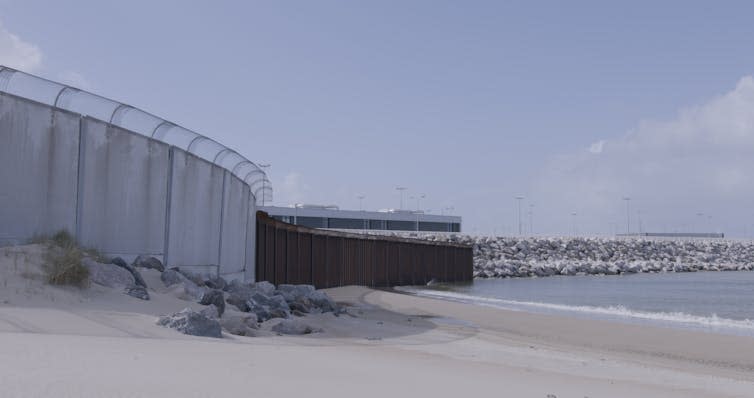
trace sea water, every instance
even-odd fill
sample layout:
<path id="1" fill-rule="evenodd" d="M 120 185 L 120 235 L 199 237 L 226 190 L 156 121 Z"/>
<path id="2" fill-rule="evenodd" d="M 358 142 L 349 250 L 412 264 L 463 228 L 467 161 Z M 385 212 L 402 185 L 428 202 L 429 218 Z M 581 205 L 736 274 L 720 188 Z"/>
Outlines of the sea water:
<path id="1" fill-rule="evenodd" d="M 637 323 L 644 323 L 730 334 L 754 336 L 754 272 L 737 271 L 733 272 L 716 272 L 641 274 L 606 276 L 558 276 L 538 278 L 476 279 L 474 283 L 402 288 L 407 291 L 420 295 L 520 311 L 554 314 Z"/>

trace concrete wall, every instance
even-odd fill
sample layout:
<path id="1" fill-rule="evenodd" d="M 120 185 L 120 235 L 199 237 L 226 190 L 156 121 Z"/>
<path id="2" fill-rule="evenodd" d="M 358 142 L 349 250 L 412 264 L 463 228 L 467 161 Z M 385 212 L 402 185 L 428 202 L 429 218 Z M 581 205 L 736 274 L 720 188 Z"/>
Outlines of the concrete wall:
<path id="1" fill-rule="evenodd" d="M 28 101 L 21 101 L 13 97 L 0 95 L 0 244 L 14 244 L 21 243 L 36 235 L 51 234 L 60 229 L 75 230 L 79 139 L 79 116 Z"/>
<path id="2" fill-rule="evenodd" d="M 140 253 L 160 256 L 164 250 L 167 185 L 169 166 L 169 146 L 147 138 L 90 118 L 82 118 L 82 124 L 79 191 L 79 217 L 77 235 L 81 244 L 90 247 L 95 247 L 104 252 L 120 255 Z"/>
<path id="3" fill-rule="evenodd" d="M 24 243 L 36 235 L 50 235 L 64 228 L 75 235 L 84 246 L 95 248 L 106 254 L 122 256 L 128 261 L 141 253 L 163 258 L 168 266 L 180 266 L 204 272 L 218 273 L 232 279 L 254 275 L 255 221 L 254 198 L 246 184 L 228 171 L 176 147 L 106 123 L 11 95 L 0 93 L 0 235 L 0 245 Z"/>
<path id="4" fill-rule="evenodd" d="M 242 274 L 246 265 L 245 261 L 246 251 L 248 212 L 248 204 L 250 200 L 250 189 L 245 183 L 228 171 L 224 171 L 224 185 L 221 240 L 220 263 L 224 264 L 222 272 L 226 274 Z"/>
<path id="5" fill-rule="evenodd" d="M 172 162 L 173 166 L 172 183 L 169 220 L 168 261 L 175 264 L 192 265 L 219 265 L 219 258 L 223 184 L 224 170 L 188 153 L 174 149 Z"/>

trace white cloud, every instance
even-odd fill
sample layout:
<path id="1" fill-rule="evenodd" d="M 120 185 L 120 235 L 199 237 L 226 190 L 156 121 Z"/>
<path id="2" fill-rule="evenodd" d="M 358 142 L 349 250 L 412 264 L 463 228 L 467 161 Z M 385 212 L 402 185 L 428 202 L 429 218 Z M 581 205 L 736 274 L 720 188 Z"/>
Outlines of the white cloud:
<path id="1" fill-rule="evenodd" d="M 305 202 L 309 191 L 309 186 L 302 181 L 302 176 L 299 172 L 292 171 L 285 175 L 285 176 L 281 185 L 275 187 L 275 201 L 277 205 L 286 205 Z"/>
<path id="2" fill-rule="evenodd" d="M 740 80 L 734 89 L 699 106 L 682 110 L 670 121 L 645 121 L 621 138 L 592 144 L 588 151 L 560 157 L 549 164 L 532 186 L 538 200 L 548 202 L 552 227 L 562 231 L 568 217 L 561 216 L 575 210 L 584 216 L 584 230 L 608 232 L 610 222 L 625 224 L 625 204 L 620 199 L 625 196 L 631 196 L 631 218 L 637 218 L 640 210 L 646 226 L 656 230 L 695 229 L 689 222 L 689 216 L 699 212 L 714 215 L 714 225 L 705 228 L 733 230 L 743 221 L 741 215 L 750 220 L 754 213 L 750 208 L 754 200 L 754 78 L 747 76 Z"/>
<path id="3" fill-rule="evenodd" d="M 43 55 L 41 50 L 34 44 L 24 41 L 16 35 L 6 30 L 0 21 L 0 65 L 9 67 L 29 73 L 38 73 L 42 66 Z M 57 81 L 78 88 L 85 90 L 92 90 L 92 85 L 81 73 L 74 71 L 68 71 L 57 74 Z"/>
<path id="4" fill-rule="evenodd" d="M 33 44 L 24 41 L 17 36 L 6 30 L 0 23 L 0 65 L 2 65 L 28 72 L 35 72 L 42 66 L 42 53 L 40 49 Z"/>
<path id="5" fill-rule="evenodd" d="M 83 90 L 91 91 L 92 87 L 91 83 L 81 74 L 77 72 L 73 71 L 68 71 L 66 72 L 60 73 L 58 77 L 60 82 Z"/>
<path id="6" fill-rule="evenodd" d="M 588 151 L 591 153 L 597 154 L 602 153 L 604 145 L 607 142 L 604 140 L 600 140 L 590 145 Z"/>

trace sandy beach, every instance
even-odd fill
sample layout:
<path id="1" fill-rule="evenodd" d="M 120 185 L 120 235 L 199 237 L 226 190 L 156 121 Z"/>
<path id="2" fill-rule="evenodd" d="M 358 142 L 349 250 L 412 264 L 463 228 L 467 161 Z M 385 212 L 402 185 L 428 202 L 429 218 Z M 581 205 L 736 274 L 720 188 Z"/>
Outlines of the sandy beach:
<path id="1" fill-rule="evenodd" d="M 422 396 L 453 397 L 476 394 L 517 397 L 754 397 L 754 342 L 751 338 L 510 311 L 350 286 L 326 291 L 348 310 L 337 317 L 330 313 L 303 317 L 306 322 L 325 331 L 301 337 L 282 336 L 242 337 L 226 334 L 220 339 L 187 336 L 155 324 L 157 316 L 187 307 L 203 307 L 179 299 L 159 287 L 159 276 L 144 273 L 153 300 L 142 301 L 108 288 L 93 286 L 86 289 L 50 287 L 33 275 L 34 252 L 5 249 L 0 259 L 0 397 L 205 397 L 240 396 L 284 397 L 299 396 L 347 397 Z"/>

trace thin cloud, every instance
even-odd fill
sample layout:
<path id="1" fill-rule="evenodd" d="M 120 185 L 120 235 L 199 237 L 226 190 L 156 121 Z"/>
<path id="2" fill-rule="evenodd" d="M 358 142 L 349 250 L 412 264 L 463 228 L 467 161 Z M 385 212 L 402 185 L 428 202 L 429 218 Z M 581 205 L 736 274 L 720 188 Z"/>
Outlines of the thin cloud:
<path id="1" fill-rule="evenodd" d="M 302 175 L 298 172 L 292 171 L 285 175 L 282 184 L 278 187 L 276 187 L 276 204 L 283 205 L 305 202 L 309 191 L 309 186 L 303 182 Z"/>
<path id="2" fill-rule="evenodd" d="M 749 208 L 754 197 L 754 78 L 746 76 L 729 92 L 714 98 L 699 106 L 680 110 L 675 118 L 667 121 L 645 121 L 619 139 L 597 142 L 588 147 L 588 151 L 562 156 L 549 163 L 534 185 L 537 198 L 548 202 L 552 223 L 553 229 L 568 222 L 564 215 L 574 211 L 583 214 L 584 229 L 593 232 L 608 232 L 610 223 L 625 223 L 625 204 L 622 197 L 631 197 L 629 216 L 637 228 L 639 217 L 643 217 L 645 229 L 665 230 L 692 229 L 687 220 L 698 212 L 715 215 L 713 225 L 705 228 L 717 230 L 736 230 L 740 212 Z"/>
<path id="3" fill-rule="evenodd" d="M 41 51 L 36 45 L 27 42 L 23 40 L 16 35 L 6 30 L 0 22 L 0 65 L 2 65 L 29 72 L 35 72 L 41 68 L 43 56 Z"/>
<path id="4" fill-rule="evenodd" d="M 591 153 L 597 154 L 602 153 L 604 146 L 604 145 L 606 141 L 604 140 L 600 140 L 590 145 L 588 151 Z"/>
<path id="5" fill-rule="evenodd" d="M 77 72 L 73 71 L 68 71 L 59 74 L 59 81 L 68 85 L 84 90 L 91 91 L 93 88 L 90 82 L 81 74 Z"/>

